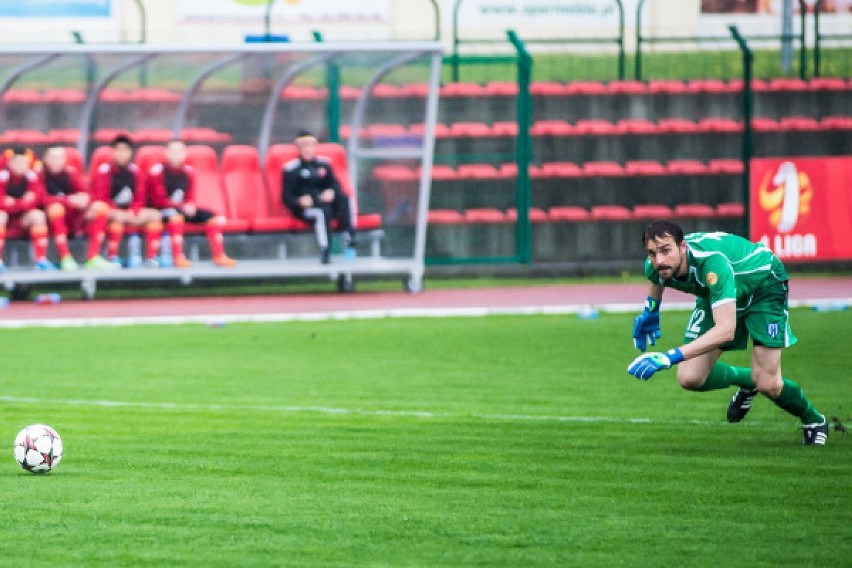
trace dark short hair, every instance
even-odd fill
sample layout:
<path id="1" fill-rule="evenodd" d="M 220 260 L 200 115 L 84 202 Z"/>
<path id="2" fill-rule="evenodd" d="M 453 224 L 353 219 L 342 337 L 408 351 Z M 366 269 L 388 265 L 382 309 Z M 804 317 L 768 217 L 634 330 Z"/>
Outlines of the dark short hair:
<path id="1" fill-rule="evenodd" d="M 642 237 L 642 243 L 643 247 L 650 241 L 669 236 L 673 237 L 676 244 L 680 245 L 684 238 L 684 232 L 679 224 L 669 221 L 658 220 L 652 222 L 645 227 Z"/>
<path id="2" fill-rule="evenodd" d="M 121 144 L 125 144 L 132 147 L 133 145 L 131 138 L 126 134 L 117 134 L 112 140 L 110 146 L 114 148 Z"/>
<path id="3" fill-rule="evenodd" d="M 28 154 L 27 149 L 21 146 L 16 146 L 12 148 L 11 149 L 11 155 L 14 156 L 27 156 Z"/>
<path id="4" fill-rule="evenodd" d="M 300 130 L 296 137 L 296 139 L 307 137 L 312 137 L 310 138 L 318 139 L 316 135 L 315 135 L 311 132 L 307 130 Z"/>

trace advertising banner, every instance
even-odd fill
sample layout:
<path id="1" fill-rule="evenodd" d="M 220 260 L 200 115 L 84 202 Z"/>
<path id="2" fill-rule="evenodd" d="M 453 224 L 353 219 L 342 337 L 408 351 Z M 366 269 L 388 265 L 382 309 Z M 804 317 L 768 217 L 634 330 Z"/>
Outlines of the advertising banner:
<path id="1" fill-rule="evenodd" d="M 764 242 L 784 261 L 852 260 L 852 156 L 846 157 L 830 157 L 764 158 L 752 160 L 750 185 L 751 223 L 751 240 Z"/>
<path id="2" fill-rule="evenodd" d="M 373 0 L 366 2 L 354 2 L 350 0 L 274 0 L 269 14 L 275 21 L 302 24 L 345 22 L 389 22 L 391 15 L 391 0 Z M 195 0 L 177 0 L 176 4 L 179 21 L 227 21 L 232 22 L 261 20 L 267 12 L 268 0 L 206 0 L 202 2 Z"/>
<path id="3" fill-rule="evenodd" d="M 111 14 L 111 0 L 0 0 L 0 18 L 109 18 Z"/>

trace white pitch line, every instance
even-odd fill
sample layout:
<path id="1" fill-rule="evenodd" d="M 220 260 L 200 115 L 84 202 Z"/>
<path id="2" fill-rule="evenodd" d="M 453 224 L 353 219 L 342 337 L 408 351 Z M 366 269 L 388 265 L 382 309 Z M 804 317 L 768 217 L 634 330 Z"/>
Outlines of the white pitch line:
<path id="1" fill-rule="evenodd" d="M 508 414 L 474 413 L 469 414 L 413 410 L 358 409 L 320 406 L 282 405 L 243 405 L 193 404 L 162 402 L 144 402 L 72 399 L 47 399 L 6 395 L 0 395 L 0 403 L 15 404 L 33 404 L 41 406 L 70 406 L 100 408 L 133 408 L 193 412 L 247 411 L 281 413 L 310 413 L 332 415 L 347 415 L 381 417 L 401 417 L 431 419 L 476 419 L 484 421 L 521 422 L 585 423 L 592 424 L 600 423 L 670 425 L 728 426 L 726 422 L 720 421 L 690 420 L 659 420 L 645 417 L 641 418 L 598 416 L 575 416 Z M 743 423 L 751 427 L 760 426 L 761 422 L 752 421 Z"/>
<path id="2" fill-rule="evenodd" d="M 550 305 L 507 307 L 411 308 L 390 308 L 366 310 L 346 310 L 315 312 L 258 314 L 220 314 L 157 316 L 22 319 L 0 319 L 0 328 L 23 328 L 30 327 L 67 328 L 101 326 L 170 325 L 196 324 L 215 325 L 233 323 L 305 322 L 405 318 L 483 317 L 499 315 L 565 315 L 580 314 L 592 309 L 605 313 L 632 313 L 641 309 L 641 304 L 636 302 L 575 305 Z M 827 300 L 800 300 L 788 302 L 791 308 L 810 307 L 832 304 L 852 304 L 852 297 Z M 664 311 L 676 311 L 691 310 L 695 305 L 691 302 L 671 302 L 662 307 Z"/>

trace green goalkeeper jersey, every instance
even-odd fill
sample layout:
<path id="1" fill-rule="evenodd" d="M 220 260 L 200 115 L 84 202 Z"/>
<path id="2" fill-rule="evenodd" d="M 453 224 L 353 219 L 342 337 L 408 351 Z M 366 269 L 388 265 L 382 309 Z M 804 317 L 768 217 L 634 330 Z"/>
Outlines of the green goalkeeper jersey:
<path id="1" fill-rule="evenodd" d="M 763 244 L 755 243 L 736 235 L 720 232 L 686 234 L 688 273 L 683 279 L 662 279 L 647 258 L 645 264 L 645 275 L 651 282 L 676 289 L 703 298 L 707 298 L 713 307 L 731 301 L 736 301 L 739 309 L 747 307 L 755 290 L 768 284 L 787 281 L 788 277 L 782 262 Z"/>

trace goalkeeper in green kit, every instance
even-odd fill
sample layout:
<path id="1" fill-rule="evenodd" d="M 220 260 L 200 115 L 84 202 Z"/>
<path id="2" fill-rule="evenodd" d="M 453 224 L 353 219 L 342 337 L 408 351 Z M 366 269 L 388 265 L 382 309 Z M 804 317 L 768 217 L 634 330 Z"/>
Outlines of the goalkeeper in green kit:
<path id="1" fill-rule="evenodd" d="M 765 246 L 728 233 L 694 233 L 685 236 L 681 227 L 673 222 L 657 221 L 648 225 L 643 234 L 643 245 L 646 251 L 645 275 L 652 282 L 643 312 L 635 319 L 633 333 L 634 345 L 643 352 L 660 337 L 659 309 L 664 289 L 670 287 L 696 296 L 696 304 L 687 325 L 684 344 L 663 353 L 644 353 L 629 363 L 628 372 L 639 380 L 646 380 L 659 371 L 677 365 L 677 382 L 687 390 L 708 391 L 739 386 L 728 408 L 728 422 L 739 422 L 746 416 L 756 396 L 762 393 L 778 407 L 801 419 L 805 445 L 824 445 L 828 435 L 828 425 L 824 416 L 814 408 L 798 384 L 781 375 L 781 350 L 798 342 L 788 322 L 788 277 L 781 261 Z M 750 336 L 753 344 L 751 368 L 736 367 L 717 361 L 724 351 L 746 349 Z"/>

